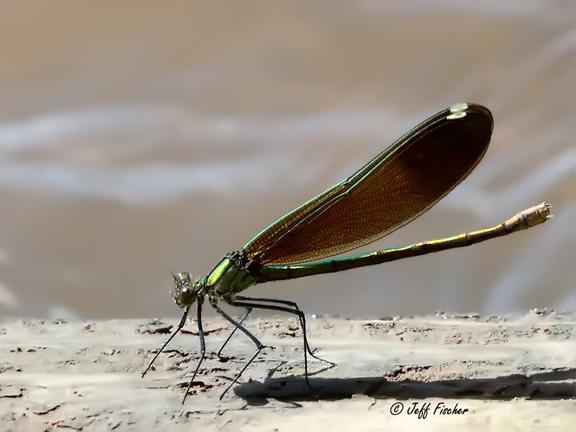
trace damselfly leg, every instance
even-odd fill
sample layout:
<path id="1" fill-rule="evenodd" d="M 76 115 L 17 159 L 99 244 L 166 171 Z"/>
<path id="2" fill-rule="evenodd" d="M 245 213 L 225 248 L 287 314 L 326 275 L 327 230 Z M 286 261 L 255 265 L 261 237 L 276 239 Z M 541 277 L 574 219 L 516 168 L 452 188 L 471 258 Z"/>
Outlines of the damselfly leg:
<path id="1" fill-rule="evenodd" d="M 219 349 L 217 353 L 218 358 L 222 361 L 225 361 L 229 359 L 229 358 L 222 355 L 222 352 L 228 343 L 232 338 L 238 329 L 238 326 L 235 326 L 224 342 Z M 247 308 L 245 313 L 237 323 L 241 326 L 246 319 L 248 318 L 251 312 L 251 308 Z"/>
<path id="2" fill-rule="evenodd" d="M 189 391 L 199 370 L 200 367 L 206 356 L 205 341 L 205 337 L 202 324 L 202 310 L 203 298 L 199 298 L 197 302 L 197 323 L 198 333 L 200 341 L 200 353 L 201 355 L 194 372 L 189 382 L 187 387 L 182 401 L 182 405 L 184 404 Z"/>
<path id="3" fill-rule="evenodd" d="M 231 317 L 225 312 L 215 304 L 211 304 L 215 309 L 221 316 L 234 325 L 236 329 L 238 329 L 251 339 L 255 344 L 257 349 L 251 357 L 245 364 L 242 368 L 236 375 L 220 396 L 221 400 L 229 390 L 238 380 L 244 372 L 255 359 L 265 346 L 252 333 Z"/>
<path id="4" fill-rule="evenodd" d="M 191 306 L 185 307 L 185 309 L 181 319 L 176 329 L 163 345 L 153 358 L 147 367 L 142 373 L 141 377 L 143 378 L 152 366 L 158 357 L 169 343 L 184 326 Z"/>
<path id="5" fill-rule="evenodd" d="M 262 309 L 279 311 L 297 315 L 300 321 L 303 335 L 305 379 L 308 387 L 310 388 L 308 369 L 308 363 L 307 354 L 309 354 L 313 357 L 330 365 L 330 368 L 335 366 L 336 364 L 332 362 L 316 356 L 309 347 L 307 336 L 305 315 L 298 307 L 296 303 L 285 300 L 254 298 L 236 296 L 234 300 L 229 301 L 230 305 L 254 309 Z M 294 307 L 296 309 L 292 309 L 285 307 L 276 305 L 257 303 L 259 302 L 272 302 L 276 303 L 287 304 Z"/>

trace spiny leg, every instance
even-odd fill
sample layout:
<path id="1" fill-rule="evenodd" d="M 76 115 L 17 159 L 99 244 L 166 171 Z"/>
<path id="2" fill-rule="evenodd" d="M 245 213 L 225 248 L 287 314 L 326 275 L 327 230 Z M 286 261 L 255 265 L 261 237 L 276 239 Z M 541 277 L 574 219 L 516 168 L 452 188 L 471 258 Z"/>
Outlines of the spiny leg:
<path id="1" fill-rule="evenodd" d="M 182 405 L 184 404 L 189 391 L 192 385 L 201 365 L 205 358 L 206 354 L 205 344 L 205 340 L 202 323 L 202 310 L 203 298 L 199 297 L 197 301 L 197 322 L 198 332 L 200 340 L 200 348 L 201 356 L 198 362 L 195 370 L 190 381 L 189 382 L 187 387 L 182 401 Z"/>
<path id="2" fill-rule="evenodd" d="M 227 338 L 221 346 L 217 353 L 218 358 L 223 362 L 226 358 L 222 356 L 222 351 L 223 351 L 225 347 L 234 335 L 238 329 L 237 325 L 234 328 Z M 251 312 L 251 308 L 247 308 L 245 313 L 238 322 L 239 325 L 242 325 L 244 321 L 248 318 Z"/>
<path id="3" fill-rule="evenodd" d="M 255 344 L 257 348 L 253 355 L 236 375 L 231 382 L 225 389 L 220 396 L 220 401 L 233 385 L 237 382 L 240 377 L 261 351 L 265 346 L 249 331 L 238 322 L 233 319 L 214 303 L 211 303 L 212 305 L 219 314 L 241 331 L 252 340 Z"/>
<path id="4" fill-rule="evenodd" d="M 158 357 L 163 351 L 168 344 L 183 327 L 186 323 L 186 319 L 190 309 L 190 306 L 185 308 L 185 309 L 181 319 L 176 329 L 163 345 L 153 358 L 147 367 L 142 373 L 141 377 L 143 378 Z"/>
<path id="5" fill-rule="evenodd" d="M 298 316 L 303 333 L 304 344 L 307 351 L 309 355 L 318 360 L 331 365 L 331 367 L 337 366 L 336 364 L 328 360 L 316 356 L 310 347 L 307 336 L 306 327 L 306 321 L 305 314 L 301 311 L 296 303 L 292 301 L 288 300 L 277 299 L 263 298 L 257 298 L 241 296 L 237 296 L 234 298 L 242 301 L 259 302 L 264 302 L 282 304 L 294 307 L 294 310 L 277 309 L 279 310 L 287 312 L 294 314 Z"/>
<path id="6" fill-rule="evenodd" d="M 244 299 L 249 299 L 245 297 L 240 297 L 241 301 L 236 301 L 240 296 L 236 296 L 234 300 L 230 300 L 229 303 L 234 306 L 246 307 L 280 311 L 295 314 L 299 316 L 302 324 L 302 317 L 301 319 L 302 312 L 280 306 L 261 304 L 251 302 L 247 301 L 242 301 Z M 306 332 L 305 324 L 303 325 L 304 353 L 304 358 L 305 380 L 308 387 L 311 388 L 308 375 L 307 347 Z M 255 300 L 254 298 L 249 300 Z"/>
<path id="7" fill-rule="evenodd" d="M 295 302 L 289 300 L 249 297 L 239 296 L 234 297 L 240 300 L 282 304 L 290 306 L 299 311 L 300 309 Z M 304 333 L 304 345 L 309 354 L 317 360 L 327 363 L 335 367 L 335 363 L 316 356 L 310 347 L 306 333 Z M 228 336 L 218 351 L 218 357 L 223 361 L 222 352 L 225 347 L 232 338 L 238 329 L 236 326 Z M 248 318 L 252 309 L 246 307 L 246 311 L 238 323 L 241 324 Z M 300 322 L 300 326 L 305 329 L 306 326 L 306 318 L 298 315 Z"/>
<path id="8" fill-rule="evenodd" d="M 297 310 L 300 310 L 297 304 L 294 302 L 287 300 L 264 298 L 252 298 L 241 296 L 236 296 L 236 298 L 241 300 L 274 303 L 287 305 L 293 307 Z M 235 327 L 224 342 L 220 348 L 217 354 L 221 360 L 225 359 L 221 354 L 223 350 L 228 343 L 237 331 L 237 327 Z M 305 346 L 307 350 L 310 355 L 318 360 L 334 365 L 335 364 L 326 360 L 316 356 L 309 346 L 306 335 L 304 337 Z M 248 317 L 251 312 L 251 308 L 247 308 L 245 313 L 239 321 L 239 324 L 242 324 Z M 301 326 L 305 328 L 305 317 L 304 321 L 299 317 Z"/>
<path id="9" fill-rule="evenodd" d="M 234 306 L 239 306 L 248 308 L 273 310 L 285 312 L 297 315 L 301 318 L 301 323 L 306 321 L 305 320 L 303 312 L 299 310 L 295 310 L 287 308 L 281 306 L 261 304 L 244 301 L 230 300 L 229 303 Z M 311 386 L 309 380 L 308 371 L 307 348 L 306 346 L 307 342 L 305 338 L 304 347 L 304 358 L 305 380 L 307 385 L 311 390 Z M 305 323 L 303 326 L 303 335 L 307 334 L 306 333 Z"/>

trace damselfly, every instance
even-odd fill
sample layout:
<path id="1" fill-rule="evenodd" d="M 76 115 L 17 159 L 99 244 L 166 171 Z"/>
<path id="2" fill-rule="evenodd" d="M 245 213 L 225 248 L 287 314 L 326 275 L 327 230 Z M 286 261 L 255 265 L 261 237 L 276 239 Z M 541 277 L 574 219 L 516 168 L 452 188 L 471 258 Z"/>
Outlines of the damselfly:
<path id="1" fill-rule="evenodd" d="M 317 357 L 310 348 L 307 337 L 305 315 L 294 302 L 268 298 L 250 298 L 239 294 L 254 284 L 346 270 L 473 244 L 541 224 L 550 217 L 550 206 L 545 203 L 532 207 L 497 225 L 444 238 L 420 242 L 411 245 L 334 258 L 330 257 L 368 244 L 389 234 L 427 211 L 465 178 L 481 160 L 489 144 L 493 125 L 492 115 L 488 109 L 480 105 L 461 103 L 446 109 L 425 120 L 371 160 L 354 174 L 301 205 L 264 229 L 239 250 L 226 254 L 206 276 L 193 280 L 188 271 L 174 275 L 173 299 L 184 311 L 181 321 L 174 332 L 154 357 L 142 375 L 146 373 L 169 342 L 183 327 L 192 305 L 196 303 L 201 355 L 184 396 L 184 401 L 206 355 L 204 332 L 202 324 L 202 310 L 205 300 L 235 328 L 219 350 L 218 357 L 235 331 L 239 330 L 254 342 L 256 350 L 222 393 L 221 399 L 265 346 L 242 324 L 252 309 L 264 309 L 289 313 L 298 317 L 303 335 L 305 379 L 308 384 L 308 355 L 333 365 L 333 363 Z M 233 306 L 245 308 L 246 312 L 239 321 L 231 317 L 218 305 L 222 301 Z"/>

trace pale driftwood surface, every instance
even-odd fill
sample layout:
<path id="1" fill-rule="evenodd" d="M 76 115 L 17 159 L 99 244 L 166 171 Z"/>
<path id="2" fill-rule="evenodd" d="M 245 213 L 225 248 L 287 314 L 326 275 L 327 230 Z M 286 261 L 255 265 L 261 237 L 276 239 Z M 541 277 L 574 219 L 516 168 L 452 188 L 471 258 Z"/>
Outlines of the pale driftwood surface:
<path id="1" fill-rule="evenodd" d="M 321 357 L 337 362 L 339 366 L 312 376 L 313 393 L 308 390 L 302 378 L 303 367 L 300 332 L 294 319 L 254 319 L 247 326 L 275 349 L 266 349 L 245 375 L 244 380 L 221 403 L 218 398 L 228 380 L 253 351 L 252 343 L 238 334 L 226 352 L 233 358 L 221 363 L 214 353 L 231 329 L 226 323 L 211 318 L 205 323 L 209 355 L 184 406 L 180 404 L 187 378 L 198 357 L 198 339 L 193 321 L 187 324 L 185 334 L 178 336 L 143 380 L 139 375 L 177 320 L 122 320 L 83 322 L 12 321 L 0 323 L 0 431 L 72 430 L 220 430 L 224 431 L 391 430 L 573 430 L 576 424 L 576 313 L 533 311 L 521 317 L 480 317 L 474 314 L 458 316 L 441 314 L 427 317 L 401 317 L 373 320 L 323 318 L 309 318 L 309 338 Z M 468 410 L 461 414 L 434 414 L 432 410 L 440 403 Z M 414 404 L 423 409 L 429 402 L 431 410 L 425 419 L 405 411 Z M 397 416 L 390 413 L 393 404 L 403 403 L 404 411 Z M 310 364 L 313 372 L 323 367 L 316 360 Z"/>

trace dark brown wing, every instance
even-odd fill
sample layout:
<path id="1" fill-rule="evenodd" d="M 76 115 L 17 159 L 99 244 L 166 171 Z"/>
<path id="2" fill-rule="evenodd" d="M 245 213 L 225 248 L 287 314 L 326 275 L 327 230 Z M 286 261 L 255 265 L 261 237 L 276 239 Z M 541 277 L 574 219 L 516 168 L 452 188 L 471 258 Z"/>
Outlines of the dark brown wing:
<path id="1" fill-rule="evenodd" d="M 349 178 L 337 184 L 284 216 L 266 228 L 243 247 L 248 259 L 258 258 L 261 263 L 274 265 L 293 264 L 316 260 L 347 251 L 370 243 L 390 233 L 419 216 L 436 203 L 467 176 L 482 158 L 490 141 L 493 122 L 490 111 L 483 106 L 470 104 L 458 104 L 431 117 L 417 126 L 373 159 Z"/>

